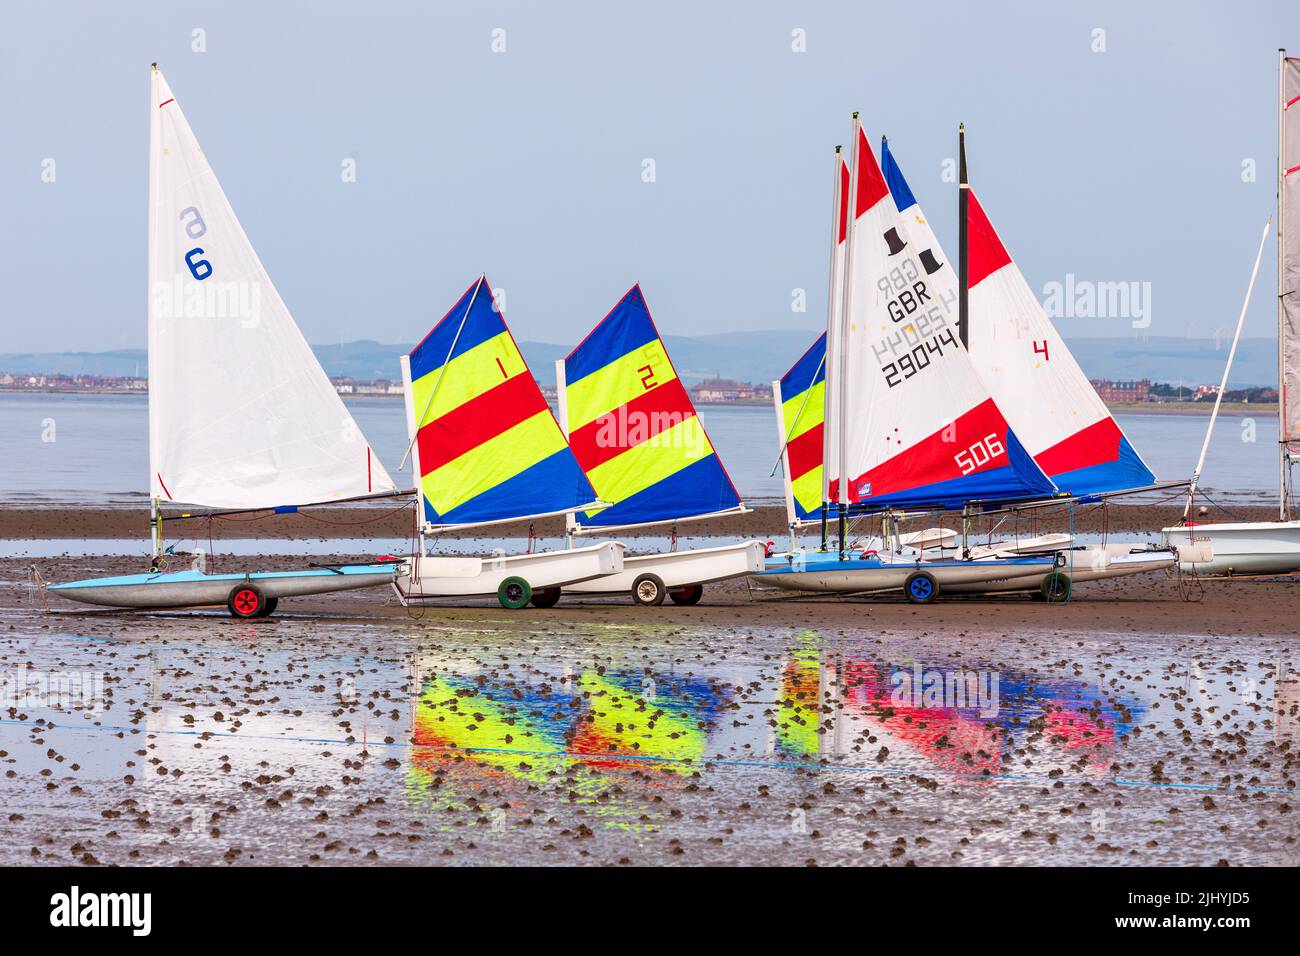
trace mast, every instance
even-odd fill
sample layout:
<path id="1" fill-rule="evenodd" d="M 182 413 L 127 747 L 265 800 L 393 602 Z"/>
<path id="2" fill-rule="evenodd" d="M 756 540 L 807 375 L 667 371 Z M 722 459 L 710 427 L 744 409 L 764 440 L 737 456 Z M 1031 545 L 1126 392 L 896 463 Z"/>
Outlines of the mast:
<path id="1" fill-rule="evenodd" d="M 1285 87 L 1286 50 L 1279 47 L 1278 77 L 1277 214 L 1277 293 L 1276 297 L 1277 317 L 1279 463 L 1279 521 L 1289 521 L 1289 455 L 1285 424 L 1285 310 L 1283 301 L 1285 257 L 1285 211 L 1284 194 L 1285 162 L 1284 133 L 1286 98 Z"/>
<path id="2" fill-rule="evenodd" d="M 837 450 L 836 465 L 838 484 L 838 523 L 839 555 L 841 560 L 845 558 L 848 496 L 845 465 L 846 457 L 846 406 L 847 392 L 845 380 L 847 343 L 845 339 L 852 302 L 854 268 L 853 263 L 857 213 L 858 173 L 860 157 L 861 126 L 859 112 L 852 113 L 852 137 L 844 262 L 844 288 L 836 336 L 836 380 L 834 384 L 839 412 L 835 426 Z"/>
<path id="3" fill-rule="evenodd" d="M 959 338 L 964 348 L 968 346 L 968 261 L 969 257 L 968 230 L 969 187 L 965 146 L 965 128 L 963 122 L 959 127 L 959 272 L 958 295 L 958 328 Z"/>
<path id="4" fill-rule="evenodd" d="M 833 195 L 829 265 L 827 313 L 827 355 L 834 354 L 838 362 L 838 346 L 831 345 L 838 337 L 836 308 L 837 288 L 837 253 L 839 243 L 840 211 L 843 199 L 841 192 L 842 145 L 837 145 L 834 152 Z M 823 484 L 821 527 L 821 548 L 823 552 L 828 550 L 831 469 L 827 466 L 832 457 L 827 453 L 834 438 L 831 429 L 830 412 L 833 406 L 831 388 L 838 388 L 839 376 L 837 372 L 833 377 L 827 374 L 827 384 L 831 387 L 824 391 L 823 434 Z M 793 509 L 791 505 L 791 521 L 793 522 Z"/>
<path id="5" fill-rule="evenodd" d="M 567 443 L 570 437 L 569 432 L 566 385 L 566 379 L 565 360 L 561 358 L 555 361 L 555 374 L 556 378 L 558 423 Z M 570 511 L 565 513 L 565 534 L 566 550 L 572 549 L 577 528 L 576 512 Z"/>

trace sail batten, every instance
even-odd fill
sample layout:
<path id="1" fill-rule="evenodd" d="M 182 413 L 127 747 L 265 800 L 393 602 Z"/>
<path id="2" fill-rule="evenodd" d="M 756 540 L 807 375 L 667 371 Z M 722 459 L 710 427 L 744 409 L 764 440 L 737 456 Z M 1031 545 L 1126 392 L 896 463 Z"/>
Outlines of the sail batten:
<path id="1" fill-rule="evenodd" d="M 404 377 L 408 425 L 413 441 L 413 467 L 427 526 L 484 524 L 556 514 L 594 502 L 595 497 L 494 301 L 485 277 L 478 279 L 404 360 Z"/>
<path id="2" fill-rule="evenodd" d="M 576 349 L 558 364 L 568 436 L 573 452 L 604 506 L 574 515 L 578 526 L 608 528 L 696 519 L 736 511 L 744 507 L 710 440 L 656 328 L 639 285 L 632 288 Z"/>
<path id="3" fill-rule="evenodd" d="M 149 234 L 149 398 L 151 495 L 156 499 L 223 509 L 256 509 L 348 499 L 396 490 L 302 335 L 248 239 L 161 71 L 152 73 L 150 112 Z"/>

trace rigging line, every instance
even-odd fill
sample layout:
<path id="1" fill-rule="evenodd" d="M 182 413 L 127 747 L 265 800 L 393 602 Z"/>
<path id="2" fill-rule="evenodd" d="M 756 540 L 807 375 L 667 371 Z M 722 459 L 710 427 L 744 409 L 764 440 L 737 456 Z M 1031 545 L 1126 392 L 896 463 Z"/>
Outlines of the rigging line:
<path id="1" fill-rule="evenodd" d="M 799 422 L 806 407 L 813 385 L 809 385 L 803 394 L 803 400 L 786 435 L 773 466 L 768 477 L 774 476 L 781 463 L 790 442 L 792 432 Z M 817 374 L 821 371 L 825 363 L 825 352 L 822 358 L 813 374 L 812 379 L 816 379 Z"/>
<path id="2" fill-rule="evenodd" d="M 1260 266 L 1263 251 L 1272 222 L 1272 214 L 1266 221 L 1244 300 L 1242 304 L 1231 348 L 1227 360 L 1197 464 L 1189 483 L 1183 518 L 1184 525 L 1189 521 L 1194 499 L 1228 380 Z M 1279 391 L 1279 403 L 1282 398 Z"/>
<path id="3" fill-rule="evenodd" d="M 425 422 L 426 417 L 443 380 L 447 367 L 453 356 L 461 334 L 475 303 L 478 293 L 485 281 L 485 273 L 479 279 L 475 285 L 474 291 L 463 315 L 445 359 L 439 371 L 439 375 L 430 394 L 420 418 L 416 421 L 413 433 L 399 464 L 399 470 L 405 467 L 408 458 L 416 442 L 419 430 Z"/>

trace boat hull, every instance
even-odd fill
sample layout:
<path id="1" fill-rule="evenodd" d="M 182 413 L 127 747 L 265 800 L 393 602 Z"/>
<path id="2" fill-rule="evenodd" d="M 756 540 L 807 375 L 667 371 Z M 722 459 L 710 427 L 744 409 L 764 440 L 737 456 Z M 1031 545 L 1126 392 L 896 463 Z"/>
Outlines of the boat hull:
<path id="1" fill-rule="evenodd" d="M 856 558 L 840 561 L 834 556 L 806 558 L 792 562 L 787 554 L 769 559 L 764 570 L 753 575 L 756 582 L 785 589 L 829 593 L 873 593 L 902 589 L 910 576 L 920 570 L 932 575 L 939 586 L 940 594 L 961 589 L 989 590 L 999 585 L 1032 580 L 1038 582 L 1055 567 L 1055 556 L 1031 556 L 1000 560 L 968 561 L 886 561 Z"/>
<path id="2" fill-rule="evenodd" d="M 422 557 L 401 564 L 393 580 L 393 587 L 403 605 L 448 598 L 493 596 L 508 577 L 519 577 L 528 582 L 533 591 L 555 587 L 564 587 L 624 570 L 623 543 L 611 541 L 587 547 L 562 551 L 483 558 L 454 558 Z"/>
<path id="3" fill-rule="evenodd" d="M 1196 524 L 1190 527 L 1171 527 L 1162 529 L 1166 542 L 1178 551 L 1180 565 L 1183 570 L 1215 575 L 1284 573 L 1300 570 L 1300 521 L 1284 522 L 1251 522 L 1208 524 Z"/>
<path id="4" fill-rule="evenodd" d="M 70 600 L 99 606 L 147 609 L 169 609 L 226 604 L 231 593 L 239 584 L 252 583 L 269 599 L 289 598 L 391 584 L 394 577 L 394 564 L 345 566 L 335 569 L 322 568 L 299 571 L 208 574 L 198 571 L 141 574 L 85 580 L 47 586 L 47 594 Z"/>
<path id="5" fill-rule="evenodd" d="M 1112 545 L 1091 545 L 1069 552 L 1063 552 L 1065 562 L 1056 570 L 1070 577 L 1072 585 L 1088 582 L 1171 569 L 1178 558 L 1173 550 L 1137 550 L 1131 545 Z M 1037 590 L 1042 583 L 1041 578 L 1006 581 L 987 586 L 955 585 L 946 589 L 951 593 L 984 593 Z"/>
<path id="6" fill-rule="evenodd" d="M 564 592 L 572 594 L 629 594 L 639 576 L 649 573 L 657 575 L 668 590 L 689 585 L 701 585 L 761 571 L 765 562 L 766 546 L 762 541 L 750 540 L 739 544 L 650 555 L 624 557 L 623 570 L 566 587 Z"/>

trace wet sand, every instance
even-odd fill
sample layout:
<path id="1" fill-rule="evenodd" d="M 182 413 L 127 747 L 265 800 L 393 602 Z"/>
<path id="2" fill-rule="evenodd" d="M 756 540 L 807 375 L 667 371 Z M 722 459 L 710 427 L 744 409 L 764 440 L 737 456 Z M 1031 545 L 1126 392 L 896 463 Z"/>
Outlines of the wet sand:
<path id="1" fill-rule="evenodd" d="M 164 520 L 167 537 L 260 538 L 291 540 L 319 540 L 343 537 L 370 538 L 388 540 L 410 538 L 415 528 L 414 506 L 404 504 L 391 506 L 318 508 L 291 514 L 262 513 L 207 519 Z M 148 505 L 136 507 L 0 507 L 0 539 L 149 539 Z M 1160 504 L 1117 503 L 1081 506 L 1073 510 L 1057 507 L 1008 519 L 1025 533 L 1074 530 L 1081 533 L 1148 533 L 1178 523 L 1182 515 L 1182 502 L 1171 498 Z M 680 525 L 681 532 L 693 536 L 737 536 L 781 540 L 788 534 L 784 507 L 758 505 L 750 513 Z M 1276 520 L 1277 506 L 1235 503 L 1228 499 L 1222 503 L 1227 511 L 1211 506 L 1203 521 Z M 485 534 L 501 537 L 527 537 L 530 527 L 525 521 L 443 534 L 444 539 L 482 538 Z M 554 517 L 534 521 L 532 529 L 539 537 L 560 538 L 564 532 L 563 518 Z M 917 527 L 959 527 L 959 514 L 914 519 Z M 619 538 L 662 537 L 668 532 L 662 527 L 620 531 Z M 985 528 L 1006 516 L 977 518 L 977 529 Z M 863 520 L 859 528 L 869 532 L 873 522 Z"/>
<path id="2" fill-rule="evenodd" d="M 1294 622 L 1300 614 L 1298 582 L 1211 582 L 1197 603 L 1183 602 L 1177 582 L 1157 575 L 1080 586 L 1072 603 L 1055 607 L 1020 598 L 951 600 L 920 608 L 895 600 L 851 600 L 752 594 L 742 582 L 710 587 L 699 607 L 641 608 L 616 598 L 507 613 L 492 602 L 406 611 L 385 588 L 283 602 L 275 618 L 243 623 L 217 612 L 84 612 L 63 601 L 47 616 L 25 579 L 30 561 L 0 559 L 0 673 L 10 682 L 0 714 L 0 864 L 640 864 L 1295 865 L 1300 828 L 1293 808 L 1300 701 Z M 140 558 L 76 558 L 76 577 L 140 570 Z M 67 579 L 75 568 L 41 561 L 46 578 Z M 303 557 L 261 559 L 259 566 L 300 567 Z"/>

